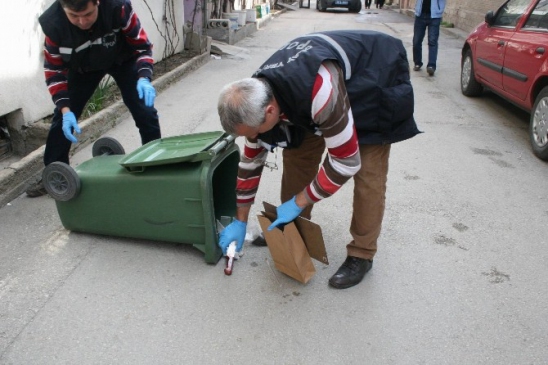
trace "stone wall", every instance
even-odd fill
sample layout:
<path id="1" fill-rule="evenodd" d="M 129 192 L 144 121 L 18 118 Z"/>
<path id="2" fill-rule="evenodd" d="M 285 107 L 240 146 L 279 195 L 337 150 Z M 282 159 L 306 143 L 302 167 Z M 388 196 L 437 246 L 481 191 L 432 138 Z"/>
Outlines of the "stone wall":
<path id="1" fill-rule="evenodd" d="M 449 0 L 447 3 L 443 20 L 454 24 L 458 28 L 468 31 L 472 31 L 477 25 L 484 21 L 485 15 L 489 10 L 496 10 L 506 1 L 502 0 L 484 0 L 480 1 L 476 0 L 455 0 L 453 1 Z"/>
<path id="2" fill-rule="evenodd" d="M 485 14 L 490 10 L 497 10 L 506 0 L 446 0 L 446 8 L 443 20 L 450 23 L 453 23 L 455 27 L 466 31 L 470 31 L 479 24 L 484 21 Z M 400 7 L 403 9 L 414 9 L 416 0 L 400 0 Z"/>

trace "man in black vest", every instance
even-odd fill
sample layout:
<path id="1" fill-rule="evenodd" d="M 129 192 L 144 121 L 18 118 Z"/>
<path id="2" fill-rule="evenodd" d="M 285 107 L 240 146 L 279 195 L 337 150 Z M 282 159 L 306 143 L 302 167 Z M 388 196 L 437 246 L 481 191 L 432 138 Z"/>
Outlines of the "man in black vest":
<path id="1" fill-rule="evenodd" d="M 283 147 L 283 170 L 281 194 L 282 205 L 277 208 L 277 219 L 268 229 L 290 222 L 300 215 L 309 219 L 313 204 L 336 193 L 347 180 L 354 178 L 353 214 L 350 225 L 351 241 L 347 246 L 347 259 L 328 282 L 335 288 L 347 288 L 358 284 L 371 268 L 383 219 L 390 144 L 413 137 L 419 132 L 413 117 L 414 101 L 406 52 L 401 41 L 385 34 L 371 31 L 332 31 L 305 35 L 290 42 L 276 52 L 249 78 L 231 83 L 222 89 L 218 104 L 220 120 L 225 131 L 246 137 L 238 173 L 236 219 L 221 232 L 219 243 L 224 253 L 231 241 L 237 241 L 237 251 L 241 250 L 245 236 L 250 208 L 254 201 L 267 153 L 278 147 Z M 327 147 L 327 154 L 322 165 L 322 155 Z"/>
<path id="2" fill-rule="evenodd" d="M 131 113 L 139 130 L 142 144 L 161 137 L 158 115 L 154 106 L 155 90 L 150 82 L 153 71 L 152 47 L 129 0 L 57 0 L 38 18 L 45 36 L 44 65 L 47 86 L 55 106 L 51 127 L 47 138 L 44 159 L 45 166 L 57 160 L 69 164 L 69 153 L 72 143 L 77 143 L 77 138 L 72 134 L 81 132 L 77 122 L 87 102 L 105 75 L 109 75 L 113 78 L 120 90 L 125 104 Z M 46 193 L 40 180 L 36 185 L 27 190 L 27 195 L 31 197 L 41 196 Z"/>

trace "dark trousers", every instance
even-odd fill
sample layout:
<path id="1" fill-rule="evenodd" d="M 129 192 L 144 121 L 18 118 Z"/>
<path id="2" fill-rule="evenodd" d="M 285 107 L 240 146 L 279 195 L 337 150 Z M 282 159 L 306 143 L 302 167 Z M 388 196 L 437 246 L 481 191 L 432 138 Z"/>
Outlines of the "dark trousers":
<path id="1" fill-rule="evenodd" d="M 375 0 L 376 7 L 378 8 L 382 8 L 384 4 L 384 0 Z"/>
<path id="2" fill-rule="evenodd" d="M 441 22 L 441 18 L 431 18 L 430 14 L 422 14 L 415 18 L 414 25 L 413 48 L 413 60 L 415 65 L 421 66 L 423 65 L 422 56 L 422 44 L 426 33 L 426 29 L 428 29 L 428 61 L 427 66 L 436 69 L 437 56 L 438 52 L 438 42 Z"/>
<path id="3" fill-rule="evenodd" d="M 370 8 L 370 7 L 372 0 L 365 0 L 365 6 L 366 8 Z"/>
<path id="4" fill-rule="evenodd" d="M 138 77 L 135 62 L 132 60 L 105 70 L 83 73 L 76 72 L 71 70 L 68 75 L 68 89 L 70 101 L 70 108 L 78 120 L 86 104 L 105 75 L 109 74 L 115 81 L 120 90 L 124 102 L 132 115 L 140 134 L 142 145 L 161 137 L 159 122 L 157 111 L 154 107 L 147 107 L 142 99 L 139 99 L 136 87 Z M 46 143 L 44 158 L 45 165 L 58 161 L 69 164 L 69 152 L 72 144 L 64 135 L 62 129 L 62 114 L 59 109 L 55 108 L 53 117 Z"/>

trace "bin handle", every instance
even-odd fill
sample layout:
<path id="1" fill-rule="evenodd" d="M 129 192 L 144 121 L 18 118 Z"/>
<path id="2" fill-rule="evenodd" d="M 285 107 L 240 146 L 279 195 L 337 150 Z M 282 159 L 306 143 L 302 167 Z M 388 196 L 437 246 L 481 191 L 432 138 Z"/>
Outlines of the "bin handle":
<path id="1" fill-rule="evenodd" d="M 229 145 L 231 143 L 237 138 L 233 135 L 228 135 L 219 141 L 208 150 L 208 152 L 212 157 L 216 155 Z"/>
<path id="2" fill-rule="evenodd" d="M 131 173 L 139 173 L 144 172 L 145 168 L 144 166 L 125 166 L 126 170 Z"/>

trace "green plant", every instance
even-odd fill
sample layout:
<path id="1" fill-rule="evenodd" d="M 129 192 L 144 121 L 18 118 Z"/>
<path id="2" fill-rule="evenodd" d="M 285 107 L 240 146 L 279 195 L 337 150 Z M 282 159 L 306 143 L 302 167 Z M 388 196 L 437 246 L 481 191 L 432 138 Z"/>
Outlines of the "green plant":
<path id="1" fill-rule="evenodd" d="M 454 24 L 450 22 L 444 21 L 442 21 L 441 24 L 442 27 L 449 28 L 454 28 Z"/>
<path id="2" fill-rule="evenodd" d="M 105 101 L 112 95 L 113 91 L 111 88 L 111 77 L 107 76 L 106 78 L 103 78 L 96 89 L 86 105 L 82 113 L 82 119 L 87 118 L 96 113 L 104 108 Z"/>

